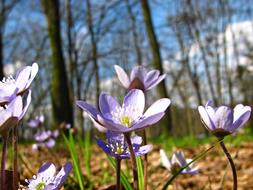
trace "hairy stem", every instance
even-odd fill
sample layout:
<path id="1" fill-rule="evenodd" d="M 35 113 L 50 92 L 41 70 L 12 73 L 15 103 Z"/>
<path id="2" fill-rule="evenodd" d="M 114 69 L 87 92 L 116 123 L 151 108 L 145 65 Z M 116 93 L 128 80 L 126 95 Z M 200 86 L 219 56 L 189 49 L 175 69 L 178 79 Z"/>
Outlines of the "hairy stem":
<path id="1" fill-rule="evenodd" d="M 18 145 L 17 147 L 18 135 L 17 126 L 18 125 L 14 126 L 13 131 L 13 140 L 12 138 L 13 142 L 12 141 L 13 145 L 13 187 L 14 189 L 18 189 L 18 158 L 17 160 L 18 154 Z"/>
<path id="2" fill-rule="evenodd" d="M 116 173 L 117 177 L 116 186 L 116 190 L 121 190 L 121 184 L 120 179 L 121 173 L 120 175 L 121 169 L 121 159 L 120 158 L 116 158 Z"/>
<path id="3" fill-rule="evenodd" d="M 235 165 L 232 158 L 225 145 L 223 141 L 221 141 L 220 144 L 223 150 L 223 151 L 225 154 L 230 164 L 232 170 L 233 176 L 233 181 L 234 183 L 233 190 L 237 190 L 237 177 Z"/>
<path id="4" fill-rule="evenodd" d="M 2 136 L 3 142 L 2 153 L 1 168 L 1 190 L 6 190 L 6 185 L 5 185 L 6 183 L 5 168 L 7 153 L 7 142 L 8 136 L 9 135 L 5 134 L 3 135 Z"/>
<path id="5" fill-rule="evenodd" d="M 130 137 L 130 133 L 126 133 L 124 134 L 127 144 L 128 144 L 128 148 L 130 153 L 132 165 L 133 176 L 134 180 L 133 184 L 134 186 L 134 190 L 138 190 L 139 189 L 138 184 L 138 178 L 137 167 L 135 153 L 133 149 L 133 148 Z"/>

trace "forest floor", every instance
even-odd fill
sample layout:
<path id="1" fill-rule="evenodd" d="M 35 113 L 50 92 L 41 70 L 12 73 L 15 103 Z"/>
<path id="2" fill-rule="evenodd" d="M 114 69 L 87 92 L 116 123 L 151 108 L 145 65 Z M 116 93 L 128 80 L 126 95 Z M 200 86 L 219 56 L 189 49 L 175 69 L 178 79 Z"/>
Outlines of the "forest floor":
<path id="1" fill-rule="evenodd" d="M 210 152 L 196 163 L 200 169 L 199 174 L 193 176 L 187 175 L 181 175 L 174 181 L 172 186 L 168 189 L 183 190 L 216 190 L 221 189 L 228 190 L 232 189 L 233 185 L 232 175 L 229 164 L 219 146 L 217 146 Z M 33 152 L 30 145 L 21 145 L 20 150 L 19 165 L 20 167 L 21 179 L 31 178 L 37 171 L 40 165 L 46 161 L 50 161 L 58 165 L 62 165 L 68 161 L 71 160 L 67 149 L 60 146 L 54 150 L 44 150 L 37 152 Z M 238 145 L 233 145 L 225 142 L 229 151 L 234 159 L 237 170 L 238 178 L 238 190 L 248 190 L 253 189 L 253 142 L 243 142 Z M 92 184 L 92 189 L 98 189 L 102 190 L 109 189 L 114 189 L 112 186 L 115 180 L 115 173 L 106 156 L 96 145 L 92 145 L 91 150 L 91 168 L 92 174 L 90 178 L 87 178 L 87 185 Z M 159 152 L 160 146 L 154 144 L 154 149 L 148 156 L 149 163 L 148 182 L 148 189 L 153 190 L 157 190 L 162 189 L 163 186 L 170 177 L 168 170 L 161 166 Z M 191 158 L 202 152 L 210 147 L 210 144 L 201 144 L 194 147 L 179 148 L 185 153 L 186 158 Z M 65 184 L 65 189 L 79 189 L 77 185 L 74 185 L 74 179 L 73 172 Z M 123 169 L 128 176 L 131 177 L 130 163 L 128 161 L 123 163 Z M 172 153 L 167 151 L 168 155 Z M 83 163 L 81 167 L 85 168 Z"/>

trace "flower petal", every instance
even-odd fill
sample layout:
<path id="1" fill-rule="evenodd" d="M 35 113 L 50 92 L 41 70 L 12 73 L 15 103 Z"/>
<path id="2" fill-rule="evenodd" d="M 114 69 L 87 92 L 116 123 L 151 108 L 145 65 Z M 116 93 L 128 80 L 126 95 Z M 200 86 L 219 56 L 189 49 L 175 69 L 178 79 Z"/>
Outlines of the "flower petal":
<path id="1" fill-rule="evenodd" d="M 54 176 L 56 172 L 56 168 L 54 164 L 50 162 L 47 162 L 43 164 L 38 171 L 38 172 L 37 176 L 41 176 L 52 177 Z"/>
<path id="2" fill-rule="evenodd" d="M 133 89 L 128 92 L 128 93 L 125 97 L 123 103 L 122 109 L 130 115 L 131 115 L 134 120 L 142 116 L 144 110 L 145 104 L 145 97 L 143 91 L 138 89 Z"/>
<path id="3" fill-rule="evenodd" d="M 198 106 L 198 110 L 201 117 L 201 119 L 203 122 L 205 126 L 208 130 L 212 130 L 211 131 L 216 129 L 216 127 L 213 122 L 209 115 L 208 114 L 207 110 L 202 106 Z"/>
<path id="4" fill-rule="evenodd" d="M 97 108 L 95 108 L 89 104 L 83 101 L 76 101 L 77 106 L 78 106 L 82 109 L 87 112 L 96 120 L 97 120 L 98 115 L 102 116 L 101 115 L 96 109 Z"/>
<path id="5" fill-rule="evenodd" d="M 129 129 L 128 132 L 131 131 L 142 129 L 143 129 L 158 122 L 165 114 L 164 111 L 163 113 L 159 113 L 145 118 L 139 121 L 130 128 L 127 129 Z"/>
<path id="6" fill-rule="evenodd" d="M 143 116 L 145 117 L 149 117 L 156 114 L 160 113 L 165 112 L 168 107 L 169 106 L 171 102 L 170 99 L 166 98 L 161 98 L 163 99 L 160 99 L 153 103 L 146 111 Z"/>
<path id="7" fill-rule="evenodd" d="M 234 131 L 239 129 L 240 128 L 247 122 L 250 117 L 251 113 L 251 107 L 249 106 L 245 106 L 238 104 L 240 105 L 237 105 L 234 109 L 234 119 L 233 126 L 231 128 L 231 132 L 235 132 Z"/>
<path id="8" fill-rule="evenodd" d="M 131 137 L 131 141 L 133 145 L 141 145 L 142 143 L 142 137 L 138 136 L 139 135 L 134 135 L 132 136 Z"/>
<path id="9" fill-rule="evenodd" d="M 99 104 L 100 110 L 104 118 L 111 119 L 109 120 L 114 120 L 114 114 L 117 114 L 120 110 L 120 106 L 119 104 L 113 97 L 106 93 L 102 93 L 99 98 Z"/>
<path id="10" fill-rule="evenodd" d="M 135 153 L 136 156 L 141 156 L 146 154 L 150 152 L 153 148 L 153 147 L 150 143 L 149 145 L 145 145 L 140 147 Z"/>
<path id="11" fill-rule="evenodd" d="M 29 87 L 31 84 L 36 75 L 37 75 L 39 67 L 37 63 L 33 63 L 31 67 L 31 70 L 30 77 L 25 88 L 29 88 Z"/>
<path id="12" fill-rule="evenodd" d="M 51 190 L 56 190 L 60 189 L 60 188 L 63 184 L 70 172 L 71 172 L 72 168 L 72 164 L 71 162 L 67 162 L 61 169 L 55 177 L 53 182 L 54 184 L 54 188 Z"/>
<path id="13" fill-rule="evenodd" d="M 153 70 L 149 71 L 145 77 L 144 84 L 145 82 L 145 87 L 150 86 L 150 84 L 157 80 L 159 76 L 160 73 L 159 70 Z"/>
<path id="14" fill-rule="evenodd" d="M 21 71 L 17 72 L 16 81 L 16 85 L 19 90 L 18 93 L 19 93 L 25 90 L 25 88 L 27 84 L 28 83 L 32 68 L 30 67 L 32 66 L 28 66 L 24 67 Z"/>
<path id="15" fill-rule="evenodd" d="M 214 123 L 214 124 L 217 128 L 221 128 L 226 130 L 229 131 L 232 126 L 233 122 L 233 112 L 229 107 L 225 106 L 221 106 L 219 107 L 218 107 L 215 113 L 214 118 L 212 118 L 212 120 Z"/>
<path id="16" fill-rule="evenodd" d="M 19 116 L 19 120 L 21 120 L 24 116 L 27 111 L 28 108 L 31 102 L 31 90 L 28 90 L 28 94 L 26 96 L 25 98 L 24 96 L 25 100 L 25 104 L 23 110 L 22 108 L 22 112 Z"/>
<path id="17" fill-rule="evenodd" d="M 170 171 L 172 166 L 172 165 L 165 152 L 163 149 L 160 149 L 160 159 L 163 166 Z"/>
<path id="18" fill-rule="evenodd" d="M 150 85 L 145 87 L 148 88 L 145 90 L 150 90 L 151 89 L 157 85 L 163 80 L 165 79 L 166 75 L 167 74 L 164 74 L 162 75 L 156 80 L 149 84 Z"/>
<path id="19" fill-rule="evenodd" d="M 120 80 L 121 84 L 126 88 L 128 88 L 130 84 L 129 78 L 125 71 L 119 66 L 118 65 L 114 65 L 115 70 L 119 80 Z"/>

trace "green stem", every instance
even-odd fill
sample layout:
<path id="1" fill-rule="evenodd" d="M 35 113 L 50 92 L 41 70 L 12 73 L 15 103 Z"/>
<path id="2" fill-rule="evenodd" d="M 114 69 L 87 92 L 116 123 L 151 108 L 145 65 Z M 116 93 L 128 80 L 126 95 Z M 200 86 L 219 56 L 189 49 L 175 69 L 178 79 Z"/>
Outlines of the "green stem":
<path id="1" fill-rule="evenodd" d="M 137 165 L 136 161 L 135 152 L 134 152 L 130 137 L 130 133 L 125 133 L 124 135 L 127 143 L 128 145 L 128 147 L 130 154 L 132 165 L 133 176 L 134 180 L 133 185 L 134 185 L 134 189 L 137 190 L 139 189 L 138 184 L 138 180 Z"/>
<path id="2" fill-rule="evenodd" d="M 166 190 L 167 188 L 173 181 L 182 171 L 188 167 L 193 163 L 204 156 L 211 150 L 221 142 L 224 140 L 222 139 L 216 142 L 216 143 L 206 150 L 192 159 L 192 161 L 187 164 L 183 167 L 178 170 L 167 182 L 162 189 L 162 190 Z"/>
<path id="3" fill-rule="evenodd" d="M 233 186 L 233 190 L 237 190 L 237 179 L 236 168 L 232 158 L 227 149 L 223 141 L 221 141 L 220 144 L 223 150 L 223 151 L 225 154 L 230 164 L 232 170 L 233 176 L 233 180 L 234 184 Z"/>
<path id="4" fill-rule="evenodd" d="M 144 157 L 144 190 L 147 190 L 147 176 L 148 170 L 147 172 L 148 162 L 148 154 L 145 154 Z M 146 131 L 144 128 L 143 133 L 143 141 L 144 145 L 147 145 L 147 142 Z"/>
<path id="5" fill-rule="evenodd" d="M 121 184 L 120 180 L 121 172 L 120 174 L 121 170 L 121 159 L 120 158 L 116 158 L 116 173 L 117 177 L 115 178 L 117 178 L 116 183 L 116 190 L 121 190 Z"/>

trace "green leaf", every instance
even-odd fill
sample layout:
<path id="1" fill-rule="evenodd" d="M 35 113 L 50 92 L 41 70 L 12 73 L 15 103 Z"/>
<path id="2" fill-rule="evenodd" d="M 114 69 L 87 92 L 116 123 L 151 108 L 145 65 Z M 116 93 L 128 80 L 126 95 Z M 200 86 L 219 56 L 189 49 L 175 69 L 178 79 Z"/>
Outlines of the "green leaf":
<path id="1" fill-rule="evenodd" d="M 140 156 L 139 156 L 137 157 L 136 158 L 137 167 L 138 179 L 139 179 L 138 182 L 139 188 L 140 190 L 144 190 L 144 180 L 143 169 L 142 160 Z"/>

